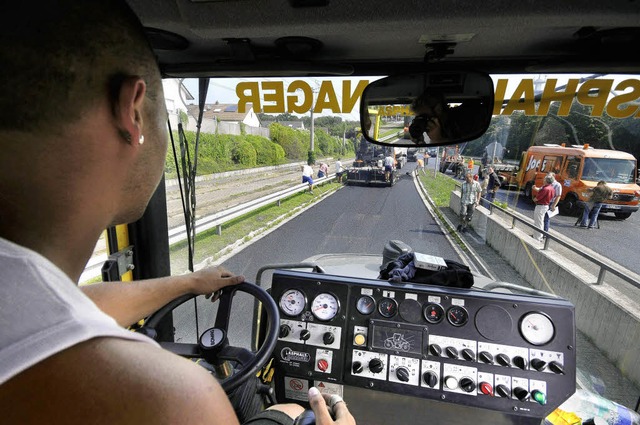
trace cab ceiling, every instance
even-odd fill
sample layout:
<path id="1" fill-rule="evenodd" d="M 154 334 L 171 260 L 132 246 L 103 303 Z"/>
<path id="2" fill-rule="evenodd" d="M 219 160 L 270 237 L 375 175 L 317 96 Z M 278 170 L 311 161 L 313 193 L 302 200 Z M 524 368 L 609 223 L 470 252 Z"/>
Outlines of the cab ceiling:
<path id="1" fill-rule="evenodd" d="M 424 67 L 425 60 L 433 66 L 444 68 L 462 64 L 491 72 L 546 71 L 603 71 L 634 72 L 640 70 L 640 2 L 627 0 L 519 1 L 436 0 L 415 2 L 320 0 L 325 6 L 298 7 L 309 0 L 218 1 L 163 0 L 128 0 L 149 32 L 164 73 L 169 76 L 208 75 L 212 76 L 339 75 L 371 75 L 413 71 Z"/>

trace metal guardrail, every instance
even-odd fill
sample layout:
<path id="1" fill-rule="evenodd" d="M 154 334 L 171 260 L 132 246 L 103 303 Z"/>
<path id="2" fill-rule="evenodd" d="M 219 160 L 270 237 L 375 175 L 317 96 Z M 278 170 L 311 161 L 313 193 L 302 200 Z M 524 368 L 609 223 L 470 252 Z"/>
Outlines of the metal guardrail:
<path id="1" fill-rule="evenodd" d="M 548 249 L 551 240 L 594 264 L 599 267 L 599 271 L 596 285 L 601 285 L 607 272 L 611 273 L 621 279 L 639 289 L 640 289 L 640 281 L 637 280 L 627 275 L 613 266 L 604 262 L 590 254 L 580 251 L 569 243 L 541 229 L 535 227 L 535 225 L 505 209 L 491 202 L 484 198 L 481 198 L 481 204 L 487 208 L 486 204 L 488 204 L 489 213 L 492 214 L 495 209 L 510 217 L 511 217 L 511 229 L 515 228 L 517 222 L 518 222 L 533 230 L 542 234 L 545 236 L 543 250 Z M 455 184 L 457 189 L 461 187 L 461 183 L 456 181 Z"/>
<path id="2" fill-rule="evenodd" d="M 221 227 L 224 223 L 244 215 L 271 204 L 276 203 L 293 195 L 308 190 L 308 183 L 302 183 L 291 187 L 239 205 L 229 208 L 225 210 L 202 218 L 196 221 L 196 229 L 198 233 L 214 228 L 218 228 L 218 234 L 221 234 Z M 82 282 L 101 276 L 101 267 L 108 258 L 106 254 L 94 258 L 89 262 L 79 281 Z M 187 239 L 187 233 L 185 224 L 169 230 L 169 246 Z M 314 181 L 314 185 L 319 184 L 324 184 L 336 178 L 335 174 L 328 174 L 327 176 Z"/>

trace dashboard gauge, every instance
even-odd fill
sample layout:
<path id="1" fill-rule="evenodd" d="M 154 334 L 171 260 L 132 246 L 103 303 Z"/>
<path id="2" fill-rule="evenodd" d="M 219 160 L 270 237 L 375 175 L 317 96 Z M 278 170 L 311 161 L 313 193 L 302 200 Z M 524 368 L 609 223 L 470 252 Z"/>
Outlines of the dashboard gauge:
<path id="1" fill-rule="evenodd" d="M 450 323 L 455 326 L 462 326 L 466 324 L 469 318 L 468 312 L 464 307 L 460 306 L 454 306 L 449 308 L 447 312 L 447 318 Z"/>
<path id="2" fill-rule="evenodd" d="M 423 315 L 426 321 L 433 324 L 439 323 L 444 317 L 444 309 L 438 304 L 431 303 L 425 306 L 423 310 Z"/>
<path id="3" fill-rule="evenodd" d="M 356 307 L 359 312 L 364 315 L 369 315 L 374 311 L 375 307 L 375 301 L 372 297 L 367 295 L 363 295 L 357 300 Z"/>
<path id="4" fill-rule="evenodd" d="M 396 315 L 398 308 L 398 304 L 394 299 L 390 298 L 383 298 L 378 305 L 378 310 L 381 315 L 386 318 L 390 318 Z"/>
<path id="5" fill-rule="evenodd" d="M 291 316 L 296 316 L 300 314 L 303 310 L 306 304 L 306 300 L 304 295 L 301 291 L 294 289 L 288 289 L 281 297 L 279 303 L 280 308 L 286 315 Z"/>
<path id="6" fill-rule="evenodd" d="M 313 315 L 318 319 L 322 321 L 328 321 L 334 318 L 339 310 L 339 303 L 335 296 L 331 294 L 327 293 L 321 293 L 315 297 L 311 305 L 311 310 Z"/>
<path id="7" fill-rule="evenodd" d="M 554 324 L 549 317 L 541 313 L 533 312 L 523 316 L 520 322 L 520 332 L 525 340 L 534 345 L 545 345 L 553 339 L 555 332 Z"/>

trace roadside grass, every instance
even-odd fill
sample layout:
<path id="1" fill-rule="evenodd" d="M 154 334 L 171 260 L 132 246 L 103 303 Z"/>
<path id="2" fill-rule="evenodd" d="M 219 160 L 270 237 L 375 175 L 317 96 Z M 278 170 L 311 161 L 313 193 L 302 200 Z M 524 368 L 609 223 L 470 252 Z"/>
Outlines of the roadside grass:
<path id="1" fill-rule="evenodd" d="M 211 229 L 196 235 L 194 266 L 205 261 L 213 261 L 230 252 L 236 247 L 245 243 L 277 225 L 284 220 L 295 213 L 301 208 L 316 202 L 326 193 L 334 191 L 343 186 L 334 182 L 330 182 L 315 186 L 313 195 L 308 192 L 299 193 L 281 201 L 279 206 L 275 203 L 228 222 L 222 226 L 220 236 L 215 229 Z M 172 275 L 184 273 L 188 270 L 188 244 L 184 241 L 175 244 L 170 247 L 171 271 Z"/>
<path id="2" fill-rule="evenodd" d="M 455 180 L 440 173 L 436 173 L 436 177 L 434 177 L 432 171 L 427 170 L 427 175 L 420 174 L 420 179 L 422 183 L 437 207 L 440 208 L 449 206 L 449 201 L 451 193 L 455 188 Z"/>

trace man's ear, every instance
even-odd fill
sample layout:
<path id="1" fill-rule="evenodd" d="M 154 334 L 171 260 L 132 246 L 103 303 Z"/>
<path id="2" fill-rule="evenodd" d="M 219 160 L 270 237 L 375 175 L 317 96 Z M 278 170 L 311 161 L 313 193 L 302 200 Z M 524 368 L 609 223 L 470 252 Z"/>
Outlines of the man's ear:
<path id="1" fill-rule="evenodd" d="M 143 140 L 142 127 L 143 129 L 143 116 L 142 112 L 146 91 L 146 83 L 141 77 L 135 76 L 127 76 L 122 79 L 115 95 L 114 116 L 118 130 L 127 142 L 136 145 L 141 144 Z"/>

